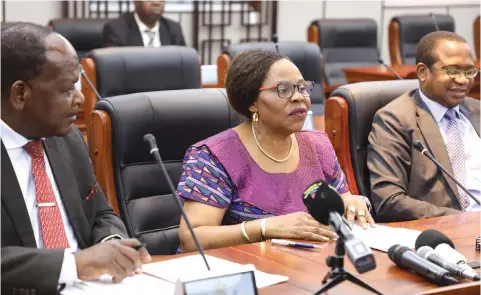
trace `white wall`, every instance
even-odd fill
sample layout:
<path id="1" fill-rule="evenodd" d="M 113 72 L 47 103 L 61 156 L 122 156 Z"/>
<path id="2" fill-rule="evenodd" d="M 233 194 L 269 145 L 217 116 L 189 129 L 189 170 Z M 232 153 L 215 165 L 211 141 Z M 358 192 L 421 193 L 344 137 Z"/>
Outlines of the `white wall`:
<path id="1" fill-rule="evenodd" d="M 455 20 L 456 32 L 465 38 L 474 50 L 473 37 L 473 23 L 476 16 L 480 14 L 480 0 L 404 0 L 368 1 L 362 0 L 358 1 L 330 0 L 281 0 L 278 4 L 278 32 L 279 40 L 294 40 L 303 41 L 307 40 L 307 28 L 313 19 L 324 18 L 355 18 L 362 17 L 373 18 L 378 24 L 379 45 L 383 59 L 389 62 L 388 39 L 388 24 L 393 16 L 405 14 L 447 13 L 453 16 Z M 61 1 L 29 1 L 7 0 L 6 5 L 6 21 L 29 21 L 46 25 L 50 19 L 61 17 Z M 233 24 L 237 24 L 226 29 L 226 35 L 235 42 L 246 33 L 237 33 L 240 27 L 239 15 L 234 14 Z M 187 44 L 191 45 L 193 33 L 192 18 L 183 16 L 181 22 Z M 206 31 L 200 31 L 199 38 L 207 37 Z M 174 19 L 178 18 L 178 14 L 167 14 L 166 16 Z M 386 7 L 383 9 L 383 2 Z"/>
<path id="2" fill-rule="evenodd" d="M 58 18 L 62 16 L 62 5 L 60 1 L 30 1 L 12 0 L 8 0 L 5 4 L 6 16 L 5 21 L 27 21 L 37 23 L 43 25 L 47 25 L 49 20 L 54 18 Z"/>
<path id="3" fill-rule="evenodd" d="M 386 0 L 383 7 L 383 1 L 345 0 L 308 0 L 301 1 L 291 0 L 283 1 L 279 1 L 278 18 L 278 34 L 280 40 L 293 40 L 302 41 L 307 39 L 307 28 L 313 19 L 330 18 L 372 18 L 377 22 L 378 28 L 378 44 L 382 56 L 385 61 L 390 61 L 388 45 L 388 26 L 392 17 L 404 14 L 425 14 L 432 13 L 449 14 L 453 16 L 455 20 L 455 31 L 467 40 L 474 52 L 473 33 L 473 23 L 475 19 L 480 13 L 480 0 Z"/>

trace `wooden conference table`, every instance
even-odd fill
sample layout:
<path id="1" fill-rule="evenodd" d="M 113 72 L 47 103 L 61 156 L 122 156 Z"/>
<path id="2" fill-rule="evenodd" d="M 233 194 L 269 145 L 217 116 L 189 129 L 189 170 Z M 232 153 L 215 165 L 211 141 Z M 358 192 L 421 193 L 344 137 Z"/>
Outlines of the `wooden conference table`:
<path id="1" fill-rule="evenodd" d="M 329 269 L 325 262 L 327 256 L 334 254 L 335 242 L 324 243 L 325 249 L 306 250 L 273 245 L 268 242 L 264 242 L 219 249 L 207 250 L 206 254 L 238 263 L 245 264 L 254 264 L 258 270 L 273 274 L 288 276 L 289 281 L 261 289 L 258 292 L 263 295 L 270 294 L 280 295 L 284 294 L 303 295 L 312 294 L 320 288 L 322 279 Z M 374 250 L 377 268 L 361 275 L 357 273 L 346 255 L 345 260 L 345 268 L 384 294 L 455 294 L 459 295 L 480 294 L 480 282 L 474 282 L 464 281 L 460 284 L 446 287 L 440 287 L 416 275 L 399 268 L 388 258 L 386 253 Z M 403 227 L 422 231 L 428 229 L 436 229 L 442 232 L 452 239 L 458 251 L 465 255 L 468 261 L 480 260 L 480 253 L 475 251 L 475 238 L 480 235 L 480 213 L 476 212 L 408 222 L 392 223 L 388 225 L 395 227 Z M 372 294 L 349 282 L 344 282 L 330 290 L 327 294 Z M 178 258 L 178 256 L 154 256 L 153 261 L 155 262 Z"/>
<path id="2" fill-rule="evenodd" d="M 392 80 L 396 79 L 395 75 L 385 66 L 380 65 L 378 66 L 359 68 L 344 68 L 342 69 L 345 74 L 346 78 L 349 83 L 353 83 L 371 81 L 377 81 Z M 400 65 L 398 66 L 393 66 L 393 69 L 404 79 L 417 79 L 416 70 L 416 65 Z M 469 94 L 469 96 L 479 99 L 480 97 L 480 74 L 475 79 L 474 84 Z M 480 67 L 480 62 L 478 59 L 475 66 L 479 69 Z"/>

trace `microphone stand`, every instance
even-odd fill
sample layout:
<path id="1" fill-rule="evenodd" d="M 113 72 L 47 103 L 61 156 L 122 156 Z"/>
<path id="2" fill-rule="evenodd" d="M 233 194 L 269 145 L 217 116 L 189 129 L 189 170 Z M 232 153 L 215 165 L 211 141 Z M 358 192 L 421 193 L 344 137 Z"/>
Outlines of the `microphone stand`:
<path id="1" fill-rule="evenodd" d="M 347 280 L 356 285 L 360 287 L 368 290 L 376 294 L 383 295 L 381 293 L 362 280 L 358 278 L 349 272 L 344 269 L 344 265 L 345 247 L 344 245 L 345 241 L 341 232 L 340 228 L 336 228 L 332 222 L 329 223 L 333 226 L 338 234 L 339 238 L 336 242 L 335 255 L 326 257 L 326 263 L 331 269 L 324 277 L 322 281 L 323 285 L 319 290 L 314 293 L 315 295 L 319 295 L 325 292 L 339 284 Z M 343 217 L 343 223 L 346 223 Z"/>
<path id="2" fill-rule="evenodd" d="M 414 147 L 433 162 L 440 170 L 457 184 L 467 195 L 479 205 L 481 205 L 480 201 L 462 184 L 449 172 L 446 169 L 427 149 L 421 141 L 417 141 L 414 145 Z"/>

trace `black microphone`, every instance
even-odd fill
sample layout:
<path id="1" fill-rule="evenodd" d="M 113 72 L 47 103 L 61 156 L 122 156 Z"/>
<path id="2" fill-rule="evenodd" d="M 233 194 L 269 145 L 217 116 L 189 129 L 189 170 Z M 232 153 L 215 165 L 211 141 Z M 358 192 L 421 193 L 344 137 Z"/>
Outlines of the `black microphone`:
<path id="1" fill-rule="evenodd" d="M 472 271 L 472 268 L 467 264 L 465 256 L 455 250 L 454 242 L 441 232 L 431 229 L 430 230 L 426 230 L 421 233 L 416 240 L 415 245 L 416 250 L 417 250 L 424 246 L 428 246 L 434 249 L 437 254 L 438 254 L 447 261 L 468 270 Z"/>
<path id="2" fill-rule="evenodd" d="M 480 275 L 475 272 L 459 266 L 446 260 L 431 247 L 429 246 L 423 246 L 417 249 L 417 254 L 421 257 L 430 261 L 447 270 L 452 273 L 452 275 L 465 279 L 476 281 L 480 281 Z"/>
<path id="3" fill-rule="evenodd" d="M 434 14 L 432 13 L 430 13 L 429 16 L 432 20 L 435 28 L 435 31 L 440 31 L 437 20 L 436 19 Z"/>
<path id="4" fill-rule="evenodd" d="M 79 65 L 79 71 L 80 73 L 86 81 L 89 86 L 93 92 L 94 92 L 97 98 L 97 100 L 101 100 L 102 99 L 100 95 L 89 79 L 84 70 L 82 66 L 83 65 Z"/>
<path id="5" fill-rule="evenodd" d="M 273 34 L 272 37 L 272 42 L 275 44 L 276 52 L 279 53 L 278 42 L 278 38 L 277 34 Z"/>
<path id="6" fill-rule="evenodd" d="M 388 251 L 388 257 L 399 267 L 404 269 L 411 270 L 423 277 L 433 281 L 437 284 L 442 286 L 454 284 L 459 283 L 455 278 L 454 279 L 448 271 L 437 265 L 419 256 L 414 252 L 407 247 L 396 244 L 390 247 Z"/>
<path id="7" fill-rule="evenodd" d="M 395 75 L 396 79 L 400 80 L 404 80 L 392 67 L 385 63 L 383 59 L 379 57 L 378 62 L 384 66 L 388 69 Z"/>
<path id="8" fill-rule="evenodd" d="M 151 134 L 145 134 L 143 138 L 145 142 L 149 143 L 150 149 L 150 154 L 152 154 L 160 167 L 165 178 L 168 184 L 174 199 L 179 208 L 184 219 L 195 242 L 197 249 L 201 255 L 203 259 L 208 270 L 210 271 L 210 268 L 205 256 L 203 249 L 199 242 L 191 224 L 185 212 L 174 187 L 171 181 L 167 171 L 164 165 L 160 156 L 155 137 Z"/>
<path id="9" fill-rule="evenodd" d="M 478 205 L 481 205 L 480 201 L 468 190 L 452 175 L 446 170 L 442 164 L 437 161 L 434 157 L 427 149 L 421 141 L 417 140 L 416 140 L 413 145 L 415 149 L 419 151 L 428 158 L 435 163 L 437 167 L 443 171 L 445 175 L 446 175 L 450 178 L 472 198 Z"/>
<path id="10" fill-rule="evenodd" d="M 329 225 L 334 228 L 339 237 L 345 241 L 344 246 L 349 257 L 356 270 L 360 273 L 366 272 L 375 268 L 376 264 L 371 249 L 365 245 L 363 241 L 355 237 L 352 233 L 348 225 L 347 220 L 343 217 L 344 211 L 344 203 L 341 197 L 335 188 L 329 185 L 322 180 L 318 180 L 309 186 L 303 194 L 303 201 L 310 215 L 316 220 L 322 224 Z"/>

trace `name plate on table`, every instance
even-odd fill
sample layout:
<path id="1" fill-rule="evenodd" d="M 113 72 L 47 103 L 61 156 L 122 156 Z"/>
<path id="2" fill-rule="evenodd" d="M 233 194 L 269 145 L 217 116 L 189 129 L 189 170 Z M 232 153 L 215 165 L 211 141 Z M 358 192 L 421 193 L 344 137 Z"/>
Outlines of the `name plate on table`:
<path id="1" fill-rule="evenodd" d="M 236 271 L 212 271 L 200 274 L 194 278 L 193 277 L 185 278 L 179 278 L 176 284 L 174 295 L 182 295 L 227 294 L 258 295 L 254 274 L 255 268 L 253 265 L 247 265 Z"/>

